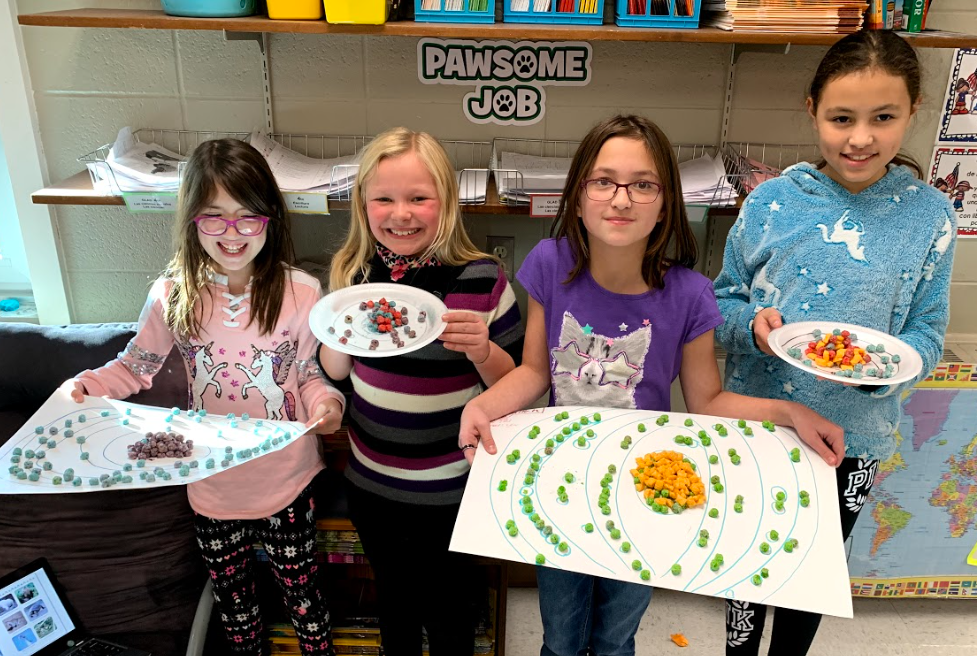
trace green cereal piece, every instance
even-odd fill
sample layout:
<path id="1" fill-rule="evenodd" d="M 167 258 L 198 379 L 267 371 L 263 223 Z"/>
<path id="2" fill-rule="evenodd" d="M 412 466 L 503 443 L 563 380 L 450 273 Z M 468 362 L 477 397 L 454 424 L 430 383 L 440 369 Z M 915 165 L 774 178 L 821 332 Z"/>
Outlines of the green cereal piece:
<path id="1" fill-rule="evenodd" d="M 579 421 L 582 425 L 586 425 L 589 424 L 590 419 L 586 416 L 581 416 Z"/>
<path id="2" fill-rule="evenodd" d="M 615 528 L 615 523 L 613 520 L 609 520 L 605 523 L 605 527 L 607 530 L 611 530 Z"/>
<path id="3" fill-rule="evenodd" d="M 775 509 L 778 511 L 783 511 L 785 507 L 784 502 L 780 501 L 776 501 L 775 504 Z"/>
<path id="4" fill-rule="evenodd" d="M 698 546 L 703 548 L 707 547 L 708 543 L 707 539 L 702 537 L 700 537 L 697 542 Z"/>
<path id="5" fill-rule="evenodd" d="M 644 424 L 643 423 L 639 423 L 637 426 L 637 428 L 638 432 L 642 432 L 642 433 L 646 431 L 646 428 Z"/>
<path id="6" fill-rule="evenodd" d="M 610 464 L 609 466 L 608 464 L 608 473 L 613 475 L 613 474 L 617 473 L 617 469 L 615 465 L 614 464 Z"/>
<path id="7" fill-rule="evenodd" d="M 700 530 L 699 535 L 702 538 L 706 538 L 707 540 L 710 536 L 710 535 L 708 531 L 709 530 L 704 529 Z"/>
<path id="8" fill-rule="evenodd" d="M 728 433 L 727 429 L 724 427 L 720 427 L 717 431 L 721 438 L 722 437 L 727 437 Z"/>
<path id="9" fill-rule="evenodd" d="M 535 523 L 541 519 L 539 515 L 539 514 L 535 512 L 531 514 L 529 518 L 531 522 Z"/>
<path id="10" fill-rule="evenodd" d="M 587 523 L 584 527 L 585 532 L 589 533 L 593 533 L 594 529 L 594 525 L 591 523 Z"/>
<path id="11" fill-rule="evenodd" d="M 714 555 L 714 560 L 715 560 L 721 564 L 725 561 L 724 560 L 722 553 L 718 553 Z"/>
<path id="12" fill-rule="evenodd" d="M 782 501 L 786 500 L 786 496 L 785 492 L 781 491 L 778 491 L 775 496 L 776 500 L 781 501 Z"/>
<path id="13" fill-rule="evenodd" d="M 810 502 L 810 501 L 809 497 L 801 497 L 799 501 L 800 505 L 805 508 L 809 506 Z"/>
<path id="14" fill-rule="evenodd" d="M 762 582 L 762 577 L 758 574 L 754 575 L 753 575 L 751 579 L 752 583 L 756 586 L 760 586 Z"/>
<path id="15" fill-rule="evenodd" d="M 566 493 L 559 495 L 558 500 L 562 503 L 568 503 L 568 496 Z"/>
<path id="16" fill-rule="evenodd" d="M 710 518 L 718 518 L 719 514 L 719 510 L 717 508 L 714 508 L 710 509 L 708 514 Z"/>
<path id="17" fill-rule="evenodd" d="M 526 495 L 524 495 L 521 500 L 521 504 L 524 506 L 528 506 L 532 504 L 532 500 L 530 496 Z"/>
<path id="18" fill-rule="evenodd" d="M 624 553 L 629 553 L 631 549 L 631 544 L 628 542 L 623 542 L 621 546 L 621 551 Z"/>
<path id="19" fill-rule="evenodd" d="M 800 498 L 804 498 L 810 496 L 808 491 L 804 490 L 800 490 L 798 494 Z"/>
<path id="20" fill-rule="evenodd" d="M 791 452 L 790 457 L 791 461 L 795 463 L 799 463 L 800 461 L 800 453 L 798 452 Z"/>
<path id="21" fill-rule="evenodd" d="M 728 450 L 728 455 L 731 457 L 737 455 L 737 452 L 735 448 L 731 448 L 729 449 Z"/>
<path id="22" fill-rule="evenodd" d="M 748 426 L 744 430 L 744 435 L 748 436 L 752 436 L 753 432 L 752 428 Z"/>
<path id="23" fill-rule="evenodd" d="M 506 456 L 506 460 L 508 464 L 514 464 L 516 461 L 515 457 L 511 454 L 510 454 Z"/>
<path id="24" fill-rule="evenodd" d="M 622 441 L 620 444 L 620 447 L 625 450 L 629 449 L 630 443 L 626 441 Z"/>
<path id="25" fill-rule="evenodd" d="M 558 551 L 562 553 L 566 553 L 567 552 L 569 548 L 567 543 L 565 542 L 560 542 L 558 546 Z"/>
<path id="26" fill-rule="evenodd" d="M 565 438 L 564 433 L 559 433 L 561 434 L 557 434 L 555 439 L 557 443 L 561 443 L 564 442 Z"/>
<path id="27" fill-rule="evenodd" d="M 671 573 L 676 576 L 680 575 L 682 571 L 682 568 L 680 564 L 674 564 L 671 568 Z"/>
<path id="28" fill-rule="evenodd" d="M 588 429 L 586 432 L 586 436 L 592 438 L 595 436 L 595 432 L 591 429 Z"/>
<path id="29" fill-rule="evenodd" d="M 689 427 L 693 426 L 694 421 L 690 418 L 688 418 L 684 421 L 684 425 L 687 427 Z"/>
<path id="30" fill-rule="evenodd" d="M 716 464 L 720 461 L 717 455 L 714 454 L 709 456 L 709 463 L 712 464 Z"/>
<path id="31" fill-rule="evenodd" d="M 545 563 L 545 556 L 542 554 L 537 554 L 535 561 L 537 565 L 541 565 Z"/>
<path id="32" fill-rule="evenodd" d="M 52 480 L 53 485 L 61 485 L 63 480 L 62 477 L 58 476 L 54 476 Z"/>
<path id="33" fill-rule="evenodd" d="M 741 461 L 741 457 L 739 455 L 735 455 L 731 457 L 731 463 L 734 465 L 739 465 Z"/>
<path id="34" fill-rule="evenodd" d="M 556 545 L 560 540 L 559 536 L 556 533 L 549 535 L 548 540 L 551 544 Z"/>
<path id="35" fill-rule="evenodd" d="M 538 453 L 534 453 L 531 458 L 531 462 L 538 463 L 541 461 L 541 457 Z"/>
<path id="36" fill-rule="evenodd" d="M 509 528 L 508 533 L 510 537 L 515 537 L 518 535 L 518 531 L 517 527 L 513 526 L 514 527 Z"/>
<path id="37" fill-rule="evenodd" d="M 582 436 L 580 436 L 577 440 L 577 445 L 581 447 L 586 446 L 586 438 Z"/>
<path id="38" fill-rule="evenodd" d="M 674 442 L 678 444 L 684 444 L 685 442 L 685 437 L 680 435 L 674 438 Z"/>
<path id="39" fill-rule="evenodd" d="M 581 425 L 577 422 L 574 422 L 571 427 L 574 432 L 578 431 L 581 429 Z"/>
<path id="40" fill-rule="evenodd" d="M 562 434 L 565 436 L 570 434 L 572 431 L 570 427 L 566 426 L 562 428 Z"/>
<path id="41" fill-rule="evenodd" d="M 524 479 L 524 484 L 528 486 L 528 485 L 532 485 L 534 481 L 534 477 L 528 473 Z M 506 488 L 502 488 L 503 492 Z"/>
<path id="42" fill-rule="evenodd" d="M 611 514 L 611 509 L 609 506 L 605 505 L 601 509 L 602 514 L 606 516 Z"/>
<path id="43" fill-rule="evenodd" d="M 542 530 L 545 537 L 548 537 L 553 534 L 553 529 L 550 525 L 546 525 Z"/>
<path id="44" fill-rule="evenodd" d="M 794 549 L 794 547 L 793 543 L 788 541 L 783 546 L 783 550 L 788 553 L 792 553 Z"/>
<path id="45" fill-rule="evenodd" d="M 514 449 L 512 453 L 518 460 L 521 456 L 521 454 L 520 450 L 516 449 L 515 450 Z"/>
<path id="46" fill-rule="evenodd" d="M 545 524 L 544 520 L 540 519 L 539 518 L 534 524 L 537 529 L 541 531 L 545 528 Z"/>
<path id="47" fill-rule="evenodd" d="M 743 508 L 742 504 L 738 503 L 734 504 L 734 511 L 737 513 L 742 513 Z"/>
<path id="48" fill-rule="evenodd" d="M 775 542 L 779 540 L 779 535 L 778 531 L 774 530 L 769 531 L 769 536 L 770 540 Z"/>
<path id="49" fill-rule="evenodd" d="M 600 413 L 594 413 L 593 416 L 594 421 L 598 422 L 601 421 L 601 417 Z"/>
<path id="50" fill-rule="evenodd" d="M 639 560 L 635 560 L 631 562 L 632 570 L 637 571 L 641 570 L 642 566 L 642 564 Z"/>
<path id="51" fill-rule="evenodd" d="M 709 438 L 708 433 L 704 430 L 700 430 L 697 435 L 700 439 Z"/>
<path id="52" fill-rule="evenodd" d="M 545 443 L 545 446 L 551 448 L 555 446 L 555 443 L 553 439 L 547 439 Z"/>
<path id="53" fill-rule="evenodd" d="M 744 502 L 744 498 L 743 495 L 737 495 L 734 500 L 735 503 L 742 503 Z"/>
<path id="54" fill-rule="evenodd" d="M 724 486 L 721 484 L 717 484 L 713 486 L 714 491 L 718 493 L 722 493 L 724 490 Z"/>
<path id="55" fill-rule="evenodd" d="M 539 471 L 541 466 L 539 462 L 530 462 L 530 469 L 535 472 Z"/>
<path id="56" fill-rule="evenodd" d="M 768 578 L 769 576 L 769 570 L 766 568 L 762 568 L 760 572 L 761 577 L 764 578 Z"/>
<path id="57" fill-rule="evenodd" d="M 640 576 L 641 580 L 645 581 L 649 581 L 651 577 L 651 571 L 646 569 L 641 571 Z"/>
<path id="58" fill-rule="evenodd" d="M 620 539 L 621 535 L 621 533 L 619 529 L 615 528 L 610 531 L 610 537 L 615 540 L 616 540 Z"/>
<path id="59" fill-rule="evenodd" d="M 742 429 L 746 427 L 746 421 L 743 419 L 739 419 L 737 422 L 738 427 Z"/>
<path id="60" fill-rule="evenodd" d="M 711 438 L 707 436 L 699 438 L 702 444 L 702 445 L 707 447 L 711 445 Z"/>
<path id="61" fill-rule="evenodd" d="M 710 566 L 711 571 L 716 572 L 718 571 L 721 565 L 722 564 L 716 561 L 711 561 Z"/>
<path id="62" fill-rule="evenodd" d="M 654 501 L 651 505 L 652 510 L 655 512 L 660 512 L 661 510 L 661 505 Z"/>
<path id="63" fill-rule="evenodd" d="M 498 490 L 501 491 L 505 491 L 507 488 L 507 481 L 505 480 L 501 480 L 498 485 Z"/>
<path id="64" fill-rule="evenodd" d="M 511 519 L 510 519 L 506 521 L 505 526 L 506 529 L 509 529 L 515 526 L 515 521 Z"/>
<path id="65" fill-rule="evenodd" d="M 720 483 L 721 481 L 720 477 L 718 475 L 714 475 L 710 478 L 710 482 L 714 485 Z"/>

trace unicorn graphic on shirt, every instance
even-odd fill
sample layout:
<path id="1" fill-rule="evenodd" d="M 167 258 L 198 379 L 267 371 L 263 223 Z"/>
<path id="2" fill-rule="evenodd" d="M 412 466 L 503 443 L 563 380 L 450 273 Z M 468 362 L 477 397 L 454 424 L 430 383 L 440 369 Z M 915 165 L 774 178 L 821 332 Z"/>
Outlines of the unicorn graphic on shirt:
<path id="1" fill-rule="evenodd" d="M 296 358 L 296 349 L 290 341 L 286 341 L 273 350 L 262 350 L 251 344 L 254 356 L 250 368 L 240 363 L 235 364 L 249 379 L 241 388 L 242 399 L 248 399 L 248 389 L 255 389 L 265 397 L 266 418 L 276 420 L 286 419 L 296 421 L 295 411 L 296 403 L 293 394 L 281 388 L 287 379 L 291 366 Z"/>
<path id="2" fill-rule="evenodd" d="M 769 281 L 766 274 L 767 266 L 763 266 L 753 281 L 752 286 L 752 294 L 754 299 L 768 307 L 778 307 L 782 294 L 781 290 Z"/>
<path id="3" fill-rule="evenodd" d="M 846 245 L 849 254 L 854 260 L 865 261 L 864 248 L 859 245 L 860 239 L 865 232 L 861 222 L 847 218 L 851 212 L 847 209 L 834 225 L 830 237 L 826 224 L 816 224 L 822 234 L 822 238 L 825 243 L 841 243 Z"/>
<path id="4" fill-rule="evenodd" d="M 212 341 L 205 345 L 195 345 L 188 343 L 178 343 L 178 347 L 188 365 L 192 381 L 190 388 L 191 402 L 191 408 L 196 409 L 203 408 L 203 396 L 209 386 L 214 386 L 216 398 L 221 398 L 222 388 L 216 377 L 219 371 L 227 367 L 226 361 L 214 366 L 211 350 L 214 342 Z"/>
<path id="5" fill-rule="evenodd" d="M 635 389 L 643 378 L 643 365 L 651 344 L 652 327 L 647 325 L 625 336 L 613 338 L 594 333 L 589 325 L 582 327 L 570 312 L 565 312 L 559 341 L 560 347 L 551 349 L 552 367 L 552 378 L 557 405 L 585 405 L 624 408 L 636 408 Z"/>
<path id="6" fill-rule="evenodd" d="M 928 281 L 932 280 L 935 267 L 947 250 L 952 242 L 953 236 L 953 232 L 952 225 L 948 217 L 947 218 L 938 238 L 928 254 L 926 263 L 923 268 L 923 278 Z"/>

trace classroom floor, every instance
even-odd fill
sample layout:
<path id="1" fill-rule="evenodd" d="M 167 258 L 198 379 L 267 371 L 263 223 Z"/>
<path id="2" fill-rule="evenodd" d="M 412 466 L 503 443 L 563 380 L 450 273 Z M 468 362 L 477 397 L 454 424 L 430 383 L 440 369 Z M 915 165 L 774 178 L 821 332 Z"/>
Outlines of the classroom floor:
<path id="1" fill-rule="evenodd" d="M 977 654 L 977 600 L 908 600 L 854 599 L 854 620 L 825 617 L 808 656 L 878 656 L 963 656 Z M 724 654 L 724 610 L 722 601 L 712 598 L 657 589 L 637 635 L 637 655 L 720 656 Z M 536 588 L 510 589 L 508 593 L 506 656 L 538 656 L 542 638 Z M 680 649 L 670 641 L 669 634 L 682 632 L 690 642 L 688 648 Z M 761 654 L 766 653 L 771 622 L 767 621 Z"/>

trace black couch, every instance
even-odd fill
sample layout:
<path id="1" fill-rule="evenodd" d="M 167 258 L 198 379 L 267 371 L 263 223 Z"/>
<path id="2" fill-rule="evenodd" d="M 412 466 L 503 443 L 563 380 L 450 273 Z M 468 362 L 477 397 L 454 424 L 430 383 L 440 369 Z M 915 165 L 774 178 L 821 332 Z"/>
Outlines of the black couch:
<path id="1" fill-rule="evenodd" d="M 194 615 L 206 581 L 184 486 L 174 486 L 149 490 L 0 496 L 0 572 L 10 571 L 40 556 L 47 557 L 86 629 L 93 634 L 153 652 L 154 656 L 185 655 Z M 0 446 L 20 428 L 61 383 L 84 369 L 97 367 L 114 358 L 134 334 L 134 324 L 98 324 L 55 327 L 0 323 Z M 187 406 L 187 382 L 181 359 L 174 350 L 155 379 L 153 388 L 130 398 L 135 402 L 161 406 Z"/>

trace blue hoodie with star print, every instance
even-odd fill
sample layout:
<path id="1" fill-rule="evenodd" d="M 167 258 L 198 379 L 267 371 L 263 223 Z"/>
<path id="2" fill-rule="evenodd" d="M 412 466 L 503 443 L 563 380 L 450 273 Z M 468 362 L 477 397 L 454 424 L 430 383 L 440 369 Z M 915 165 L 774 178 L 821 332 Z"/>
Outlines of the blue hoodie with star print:
<path id="1" fill-rule="evenodd" d="M 717 340 L 728 353 L 725 384 L 730 391 L 760 397 L 792 400 L 808 406 L 845 429 L 846 456 L 887 460 L 896 449 L 895 433 L 900 417 L 900 393 L 928 374 L 940 360 L 949 316 L 949 288 L 956 233 L 956 218 L 946 196 L 915 178 L 909 168 L 891 165 L 883 179 L 855 195 L 806 162 L 787 168 L 781 177 L 760 184 L 749 196 L 727 239 L 722 270 L 713 285 L 725 323 L 716 330 Z M 826 331 L 838 322 L 868 327 L 899 338 L 921 354 L 924 370 L 915 381 L 893 386 L 847 386 L 820 379 L 756 348 L 751 325 L 756 313 L 767 306 L 779 309 L 785 322 L 820 321 Z"/>

